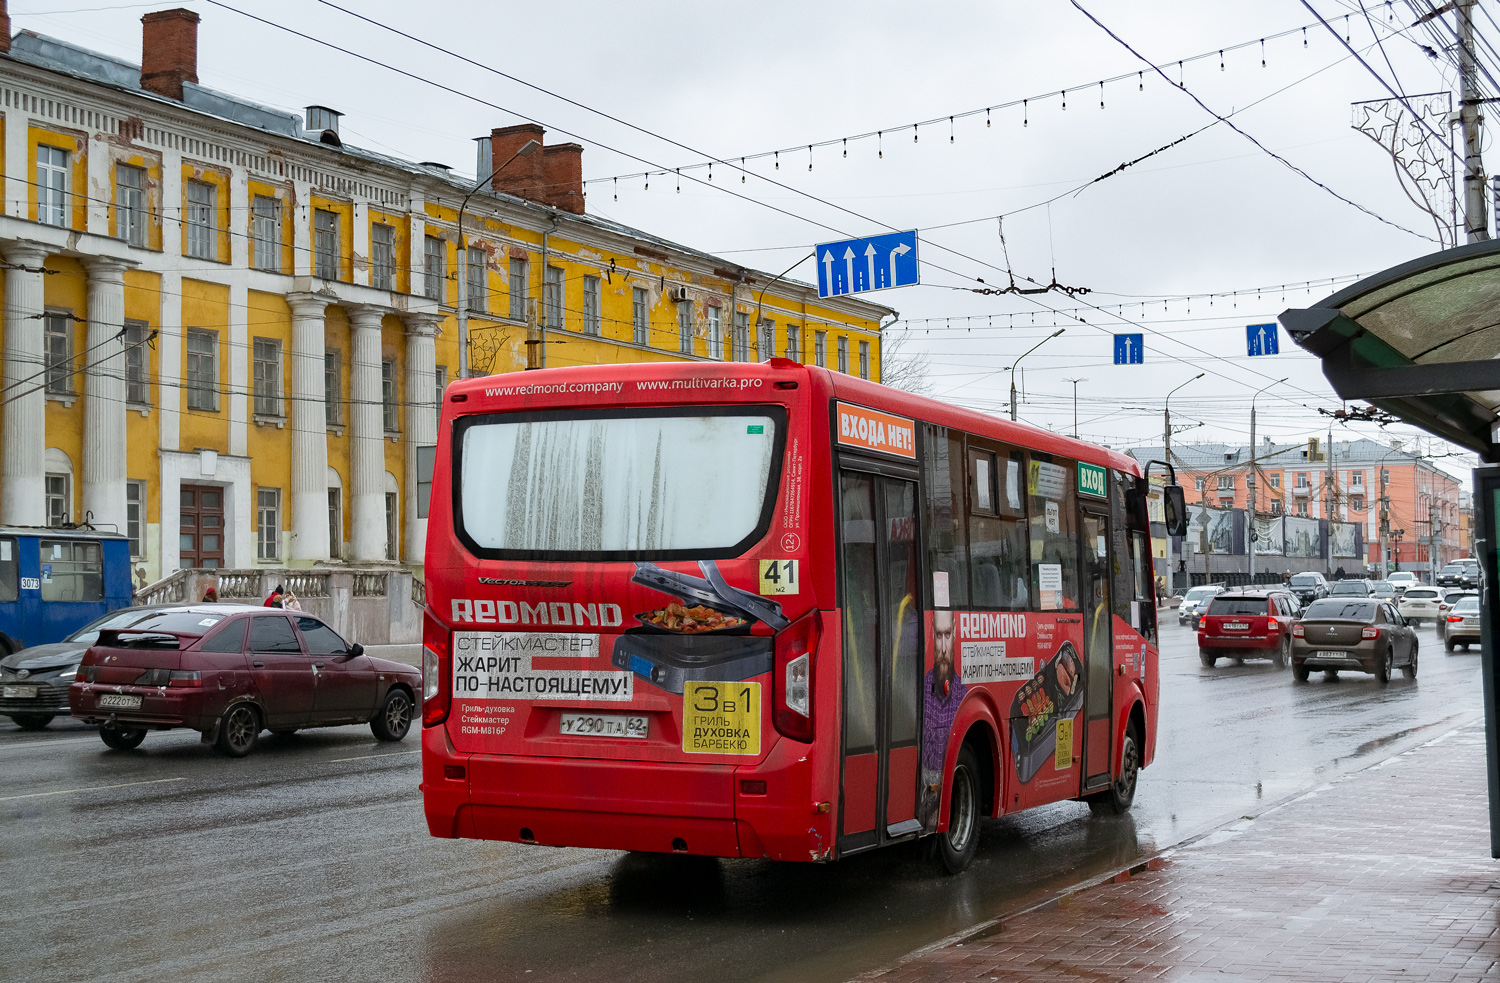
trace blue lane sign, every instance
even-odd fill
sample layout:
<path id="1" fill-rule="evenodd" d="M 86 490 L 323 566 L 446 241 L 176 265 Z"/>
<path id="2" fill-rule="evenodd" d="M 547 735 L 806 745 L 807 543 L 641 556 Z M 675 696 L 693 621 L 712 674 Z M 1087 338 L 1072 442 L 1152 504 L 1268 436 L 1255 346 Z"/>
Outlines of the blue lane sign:
<path id="1" fill-rule="evenodd" d="M 1143 364 L 1143 333 L 1114 334 L 1114 365 Z"/>
<path id="2" fill-rule="evenodd" d="M 1247 351 L 1249 356 L 1275 355 L 1279 353 L 1278 328 L 1276 323 L 1246 325 L 1247 339 Z"/>
<path id="3" fill-rule="evenodd" d="M 818 296 L 822 298 L 919 284 L 918 243 L 916 230 L 823 244 L 815 247 L 818 276 Z"/>

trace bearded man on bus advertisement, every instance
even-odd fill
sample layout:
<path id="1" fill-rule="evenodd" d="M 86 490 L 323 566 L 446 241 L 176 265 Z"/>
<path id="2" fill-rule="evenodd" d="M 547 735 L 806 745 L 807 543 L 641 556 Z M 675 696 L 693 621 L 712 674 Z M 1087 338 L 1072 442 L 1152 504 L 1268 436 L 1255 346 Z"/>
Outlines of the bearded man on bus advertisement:
<path id="1" fill-rule="evenodd" d="M 968 688 L 961 680 L 956 669 L 954 654 L 955 620 L 951 610 L 938 610 L 933 613 L 933 666 L 926 675 L 923 689 L 924 699 L 921 747 L 921 776 L 922 790 L 918 817 L 927 830 L 935 829 L 938 818 L 945 755 L 953 722 Z"/>

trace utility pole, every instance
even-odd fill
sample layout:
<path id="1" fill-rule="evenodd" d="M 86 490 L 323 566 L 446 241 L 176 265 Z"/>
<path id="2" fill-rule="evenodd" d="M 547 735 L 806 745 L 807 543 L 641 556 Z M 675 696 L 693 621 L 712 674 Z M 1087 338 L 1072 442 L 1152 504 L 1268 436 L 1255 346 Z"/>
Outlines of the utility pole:
<path id="1" fill-rule="evenodd" d="M 1207 373 L 1202 372 L 1172 390 L 1168 393 L 1164 402 L 1164 453 L 1165 461 L 1170 467 L 1171 463 L 1171 438 L 1172 432 L 1170 418 L 1170 399 L 1173 394 L 1188 384 L 1204 377 Z M 1172 537 L 1168 534 L 1166 543 L 1167 561 L 1166 585 L 1169 596 L 1173 593 L 1174 563 Z"/>
<path id="2" fill-rule="evenodd" d="M 1456 11 L 1459 47 L 1460 97 L 1459 113 L 1463 136 L 1465 169 L 1464 184 L 1464 207 L 1466 241 L 1472 243 L 1489 240 L 1484 171 L 1481 156 L 1481 126 L 1483 119 L 1479 111 L 1481 97 L 1476 81 L 1477 68 L 1474 47 L 1472 15 L 1475 0 L 1457 0 L 1452 5 Z"/>
<path id="3" fill-rule="evenodd" d="M 1333 524 L 1337 519 L 1335 505 L 1339 498 L 1336 473 L 1334 469 L 1334 446 L 1330 426 L 1327 437 L 1325 459 L 1327 463 L 1325 483 L 1326 496 L 1325 509 L 1329 525 L 1327 540 L 1327 571 L 1331 575 L 1335 567 L 1333 556 Z"/>
<path id="4" fill-rule="evenodd" d="M 1077 440 L 1079 436 L 1078 431 L 1077 402 L 1077 383 L 1089 381 L 1085 378 L 1067 379 L 1063 380 L 1073 384 L 1073 429 L 1072 436 Z"/>
<path id="5" fill-rule="evenodd" d="M 1256 428 L 1256 397 L 1268 389 L 1285 381 L 1290 377 L 1284 377 L 1256 392 L 1252 397 L 1252 405 L 1250 419 L 1250 460 L 1247 481 L 1248 508 L 1250 527 L 1250 538 L 1248 564 L 1250 584 L 1255 584 L 1257 531 L 1256 527 L 1256 495 L 1257 473 L 1256 462 L 1258 450 Z"/>
<path id="6" fill-rule="evenodd" d="M 1387 493 L 1387 486 L 1389 478 L 1389 470 L 1383 467 L 1379 471 L 1380 486 L 1379 509 L 1379 533 L 1380 561 L 1379 580 L 1386 579 L 1389 558 L 1388 549 L 1389 523 L 1389 499 Z"/>

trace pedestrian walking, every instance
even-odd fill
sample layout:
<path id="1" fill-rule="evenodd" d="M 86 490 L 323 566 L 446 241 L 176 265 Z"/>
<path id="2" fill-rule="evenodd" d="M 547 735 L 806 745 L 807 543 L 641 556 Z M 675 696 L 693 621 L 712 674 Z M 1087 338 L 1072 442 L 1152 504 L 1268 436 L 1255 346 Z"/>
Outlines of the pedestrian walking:
<path id="1" fill-rule="evenodd" d="M 280 608 L 284 606 L 283 601 L 284 592 L 282 585 L 277 585 L 264 602 L 264 606 Z"/>

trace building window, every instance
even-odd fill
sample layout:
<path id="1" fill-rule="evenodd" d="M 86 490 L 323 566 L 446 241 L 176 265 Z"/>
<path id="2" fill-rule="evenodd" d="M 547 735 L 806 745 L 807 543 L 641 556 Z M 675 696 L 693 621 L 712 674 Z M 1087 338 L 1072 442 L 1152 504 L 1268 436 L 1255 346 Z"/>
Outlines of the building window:
<path id="1" fill-rule="evenodd" d="M 1195 484 L 1195 490 L 1201 492 L 1205 490 L 1205 479 L 1201 477 L 1194 478 Z"/>
<path id="2" fill-rule="evenodd" d="M 188 409 L 218 411 L 217 332 L 199 329 L 188 329 L 185 334 L 187 367 Z"/>
<path id="3" fill-rule="evenodd" d="M 735 312 L 734 319 L 733 349 L 731 356 L 734 361 L 749 361 L 750 336 L 749 321 L 749 312 Z"/>
<path id="4" fill-rule="evenodd" d="M 1353 495 L 1350 500 L 1350 508 L 1354 511 L 1365 511 L 1365 498 L 1361 495 Z"/>
<path id="5" fill-rule="evenodd" d="M 1235 475 L 1219 475 L 1217 479 L 1217 486 L 1219 490 L 1233 490 L 1235 487 Z"/>
<path id="6" fill-rule="evenodd" d="M 601 282 L 599 276 L 584 276 L 582 281 L 583 293 L 583 303 L 584 333 L 591 335 L 598 336 L 602 334 L 601 313 Z"/>
<path id="7" fill-rule="evenodd" d="M 279 553 L 281 522 L 281 493 L 280 489 L 262 487 L 257 490 L 257 557 L 261 560 L 275 560 L 279 558 Z"/>
<path id="8" fill-rule="evenodd" d="M 448 380 L 448 371 L 446 365 L 440 365 L 435 367 L 435 395 L 434 404 L 440 412 L 442 403 Z"/>
<path id="9" fill-rule="evenodd" d="M 217 250 L 215 216 L 216 187 L 205 182 L 190 180 L 187 184 L 187 213 L 188 255 L 203 259 L 217 259 Z"/>
<path id="10" fill-rule="evenodd" d="M 376 288 L 389 291 L 395 289 L 395 261 L 395 227 L 386 224 L 374 223 L 371 232 L 372 254 L 372 276 L 371 285 Z"/>
<path id="11" fill-rule="evenodd" d="M 150 396 L 146 340 L 149 328 L 145 322 L 128 320 L 124 323 L 125 365 L 125 375 L 127 386 L 127 402 L 131 404 L 150 405 Z"/>
<path id="12" fill-rule="evenodd" d="M 870 379 L 870 349 L 869 342 L 865 341 L 860 341 L 858 346 L 859 358 L 859 377 L 866 380 Z"/>
<path id="13" fill-rule="evenodd" d="M 426 236 L 424 242 L 424 297 L 441 302 L 445 301 L 443 284 L 446 278 L 446 240 L 432 236 Z"/>
<path id="14" fill-rule="evenodd" d="M 1282 501 L 1278 499 L 1271 501 L 1271 512 L 1275 515 L 1281 515 L 1283 507 Z"/>
<path id="15" fill-rule="evenodd" d="M 71 483 L 70 476 L 65 474 L 46 474 L 45 482 L 46 524 L 50 527 L 62 527 L 68 520 L 70 511 L 71 491 Z"/>
<path id="16" fill-rule="evenodd" d="M 786 329 L 787 335 L 786 357 L 794 361 L 801 362 L 802 356 L 800 330 L 797 326 L 788 325 Z"/>
<path id="17" fill-rule="evenodd" d="M 314 209 L 314 256 L 316 277 L 336 281 L 340 276 L 339 240 L 340 236 L 340 215 L 336 212 L 323 209 Z"/>
<path id="18" fill-rule="evenodd" d="M 649 345 L 649 318 L 648 289 L 635 286 L 632 290 L 632 312 L 633 340 L 635 344 L 644 346 Z"/>
<path id="19" fill-rule="evenodd" d="M 398 432 L 399 428 L 398 421 L 396 359 L 383 359 L 381 369 L 383 422 L 385 431 L 392 433 Z"/>
<path id="20" fill-rule="evenodd" d="M 73 393 L 72 381 L 73 331 L 71 314 L 48 312 L 43 315 L 46 388 L 47 394 L 69 395 Z"/>
<path id="21" fill-rule="evenodd" d="M 326 426 L 337 426 L 342 424 L 342 375 L 341 352 L 337 350 L 326 350 L 324 361 L 325 419 Z"/>
<path id="22" fill-rule="evenodd" d="M 116 165 L 116 224 L 115 235 L 129 244 L 142 247 L 147 245 L 147 220 L 146 173 L 142 168 L 121 164 Z"/>
<path id="23" fill-rule="evenodd" d="M 523 322 L 527 321 L 527 310 L 529 295 L 529 276 L 528 261 L 524 259 L 511 258 L 509 268 L 510 320 Z"/>
<path id="24" fill-rule="evenodd" d="M 693 338 L 694 320 L 693 301 L 680 301 L 677 306 L 679 333 L 679 352 L 686 354 L 692 354 L 694 350 Z"/>
<path id="25" fill-rule="evenodd" d="M 723 357 L 722 344 L 722 331 L 721 308 L 711 306 L 706 309 L 707 319 L 707 344 L 709 357 L 720 361 Z"/>
<path id="26" fill-rule="evenodd" d="M 774 322 L 769 319 L 761 319 L 758 325 L 758 359 L 763 361 L 774 357 L 775 340 L 774 335 Z"/>
<path id="27" fill-rule="evenodd" d="M 815 331 L 814 346 L 814 364 L 819 367 L 826 367 L 826 332 L 822 331 Z"/>
<path id="28" fill-rule="evenodd" d="M 1364 472 L 1361 470 L 1350 472 L 1350 483 L 1352 487 L 1358 488 L 1362 488 L 1364 484 Z"/>
<path id="29" fill-rule="evenodd" d="M 849 361 L 848 340 L 847 336 L 839 336 L 837 339 L 837 371 L 847 374 L 849 370 Z"/>
<path id="30" fill-rule="evenodd" d="M 466 287 L 468 310 L 482 312 L 488 312 L 488 279 L 487 275 L 488 257 L 486 251 L 477 244 L 471 242 L 466 249 L 466 262 L 467 276 Z"/>
<path id="31" fill-rule="evenodd" d="M 145 524 L 146 481 L 126 481 L 126 533 L 129 544 L 129 553 L 132 558 L 139 558 L 145 555 L 143 532 Z"/>
<path id="32" fill-rule="evenodd" d="M 328 498 L 328 509 L 330 556 L 336 559 L 340 557 L 341 552 L 343 527 L 341 516 L 341 488 L 329 488 L 327 492 Z"/>
<path id="33" fill-rule="evenodd" d="M 1308 473 L 1296 473 L 1296 488 L 1305 488 L 1309 487 L 1309 478 Z"/>
<path id="34" fill-rule="evenodd" d="M 38 199 L 38 221 L 44 224 L 65 227 L 69 224 L 67 218 L 67 204 L 69 178 L 68 151 L 44 145 L 38 145 L 36 175 Z"/>
<path id="35" fill-rule="evenodd" d="M 385 496 L 386 528 L 386 559 L 393 561 L 398 560 L 398 532 L 399 526 L 398 519 L 397 494 L 388 492 Z"/>
<path id="36" fill-rule="evenodd" d="M 1308 514 L 1308 509 L 1306 501 L 1299 501 L 1297 504 L 1297 514 L 1301 517 L 1306 517 Z"/>
<path id="37" fill-rule="evenodd" d="M 561 267 L 547 266 L 544 275 L 544 313 L 545 325 L 550 328 L 563 328 L 563 295 L 564 271 Z"/>
<path id="38" fill-rule="evenodd" d="M 282 416 L 281 403 L 282 375 L 281 368 L 281 343 L 275 339 L 255 338 L 253 344 L 254 411 L 257 415 L 277 417 Z"/>
<path id="39" fill-rule="evenodd" d="M 1278 474 L 1272 474 L 1268 476 L 1268 481 L 1271 488 L 1279 490 L 1281 487 L 1281 476 Z"/>
<path id="40" fill-rule="evenodd" d="M 280 272 L 282 256 L 281 201 L 272 196 L 255 195 L 252 204 L 253 265 L 258 269 L 273 272 Z"/>

